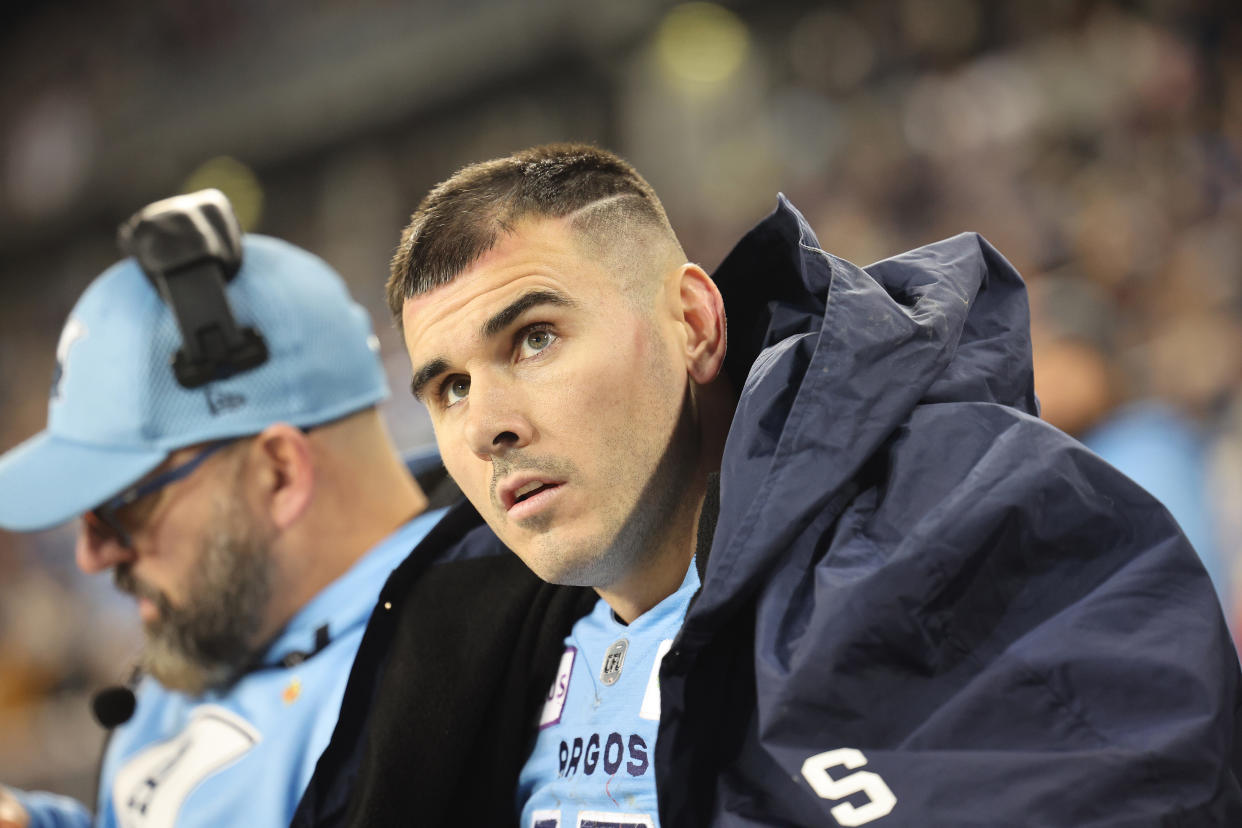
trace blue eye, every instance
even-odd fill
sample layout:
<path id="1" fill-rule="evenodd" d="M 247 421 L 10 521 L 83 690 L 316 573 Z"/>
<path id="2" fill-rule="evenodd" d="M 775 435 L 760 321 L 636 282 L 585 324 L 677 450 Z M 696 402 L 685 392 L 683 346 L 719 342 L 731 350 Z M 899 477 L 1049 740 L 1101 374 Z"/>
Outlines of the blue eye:
<path id="1" fill-rule="evenodd" d="M 454 405 L 464 399 L 468 395 L 470 387 L 470 378 L 459 375 L 448 378 L 442 386 L 441 393 L 444 404 L 447 407 Z"/>

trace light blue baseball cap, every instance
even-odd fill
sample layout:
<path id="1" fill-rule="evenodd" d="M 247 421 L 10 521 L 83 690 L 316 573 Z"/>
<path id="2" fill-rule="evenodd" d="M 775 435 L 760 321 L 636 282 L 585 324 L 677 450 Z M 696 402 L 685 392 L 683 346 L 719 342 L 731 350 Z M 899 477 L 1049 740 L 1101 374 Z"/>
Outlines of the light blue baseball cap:
<path id="1" fill-rule="evenodd" d="M 308 428 L 374 405 L 387 397 L 388 390 L 368 312 L 353 301 L 339 275 L 318 257 L 281 240 L 249 233 L 242 237 L 242 267 L 225 291 L 238 324 L 256 328 L 268 344 L 269 358 L 259 366 L 190 390 L 178 384 L 170 361 L 182 343 L 174 315 L 133 257 L 115 264 L 92 282 L 72 310 L 60 337 L 46 429 L 0 457 L 0 527 L 17 532 L 48 528 L 90 510 L 148 474 L 175 449 L 203 442 L 255 434 L 277 421 Z"/>

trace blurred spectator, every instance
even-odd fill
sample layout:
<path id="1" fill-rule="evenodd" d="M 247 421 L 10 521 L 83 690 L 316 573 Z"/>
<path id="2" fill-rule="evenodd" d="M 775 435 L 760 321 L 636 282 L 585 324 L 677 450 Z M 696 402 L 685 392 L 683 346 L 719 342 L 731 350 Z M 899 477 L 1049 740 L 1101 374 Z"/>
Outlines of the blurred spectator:
<path id="1" fill-rule="evenodd" d="M 1031 288 L 1036 389 L 1043 418 L 1072 435 L 1157 497 L 1171 512 L 1203 560 L 1227 612 L 1232 604 L 1229 571 L 1217 544 L 1218 521 L 1209 496 L 1208 442 L 1196 426 L 1169 404 L 1149 397 L 1135 397 L 1130 390 L 1118 348 L 1118 321 L 1114 306 L 1100 289 L 1083 279 L 1059 274 L 1036 280 Z"/>

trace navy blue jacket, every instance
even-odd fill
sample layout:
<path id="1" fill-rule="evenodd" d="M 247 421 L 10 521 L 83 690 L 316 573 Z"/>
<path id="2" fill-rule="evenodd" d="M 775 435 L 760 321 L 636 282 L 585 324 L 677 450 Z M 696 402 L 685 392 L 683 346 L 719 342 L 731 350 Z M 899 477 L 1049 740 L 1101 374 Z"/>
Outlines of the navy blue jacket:
<path id="1" fill-rule="evenodd" d="M 714 275 L 725 297 L 730 336 L 726 370 L 743 390 L 725 449 L 714 538 L 699 553 L 703 585 L 661 670 L 662 720 L 654 757 L 664 826 L 844 825 L 909 826 L 1242 825 L 1238 664 L 1204 568 L 1163 506 L 1079 444 L 1038 419 L 1032 381 L 1026 296 L 1019 275 L 982 238 L 968 233 L 862 269 L 823 252 L 802 217 L 782 198 L 777 210 L 742 240 Z M 390 633 L 369 655 L 365 639 L 352 678 L 369 689 L 351 700 L 367 709 L 324 755 L 295 824 L 450 824 L 477 805 L 480 825 L 513 824 L 513 788 L 566 631 L 593 600 L 590 591 L 540 584 L 508 554 L 422 568 L 391 594 L 404 598 Z M 477 550 L 496 542 L 474 517 L 421 553 L 429 560 L 448 542 Z M 351 761 L 330 760 L 334 746 Z"/>

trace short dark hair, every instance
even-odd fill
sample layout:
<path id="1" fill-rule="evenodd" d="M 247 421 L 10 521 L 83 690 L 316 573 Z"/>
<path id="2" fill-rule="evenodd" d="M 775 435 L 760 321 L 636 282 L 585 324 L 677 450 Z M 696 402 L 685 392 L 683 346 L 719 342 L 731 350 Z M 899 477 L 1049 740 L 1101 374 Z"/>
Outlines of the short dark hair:
<path id="1" fill-rule="evenodd" d="M 504 233 L 512 232 L 517 221 L 525 217 L 560 218 L 583 211 L 574 221 L 575 229 L 598 239 L 636 225 L 654 228 L 676 240 L 664 210 L 652 187 L 631 165 L 610 152 L 585 144 L 548 144 L 527 149 L 505 157 L 469 165 L 432 189 L 414 212 L 392 261 L 387 293 L 388 306 L 399 326 L 405 300 L 428 292 L 448 283 L 490 250 Z"/>

